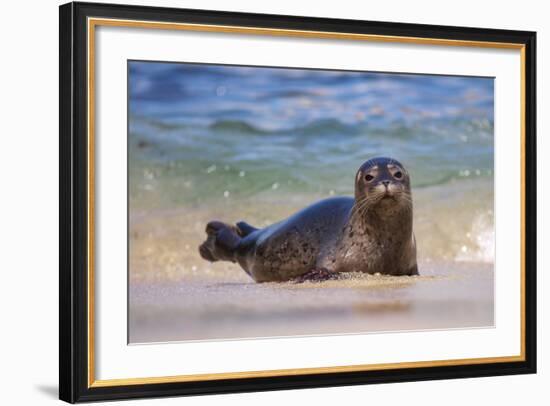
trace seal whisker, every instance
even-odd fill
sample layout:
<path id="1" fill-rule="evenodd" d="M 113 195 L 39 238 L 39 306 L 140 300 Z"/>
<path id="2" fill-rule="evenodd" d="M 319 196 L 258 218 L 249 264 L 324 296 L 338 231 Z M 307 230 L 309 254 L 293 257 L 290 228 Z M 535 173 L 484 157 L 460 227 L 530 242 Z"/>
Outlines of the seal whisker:
<path id="1" fill-rule="evenodd" d="M 367 207 L 371 204 L 368 198 L 364 198 L 364 199 L 360 201 L 354 205 L 352 215 L 352 219 L 354 219 L 358 216 L 360 217 L 364 215 L 364 212 L 369 208 Z"/>

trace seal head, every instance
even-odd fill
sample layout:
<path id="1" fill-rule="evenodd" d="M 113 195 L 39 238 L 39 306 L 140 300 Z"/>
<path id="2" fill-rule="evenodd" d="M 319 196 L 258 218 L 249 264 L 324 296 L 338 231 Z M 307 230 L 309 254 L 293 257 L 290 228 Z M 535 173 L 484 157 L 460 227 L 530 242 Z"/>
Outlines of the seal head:
<path id="1" fill-rule="evenodd" d="M 357 209 L 360 209 L 363 214 L 374 211 L 398 211 L 402 209 L 412 209 L 412 204 L 410 188 L 410 176 L 402 164 L 394 159 L 382 157 L 378 157 L 367 161 L 360 167 L 356 175 L 355 190 L 355 197 Z"/>

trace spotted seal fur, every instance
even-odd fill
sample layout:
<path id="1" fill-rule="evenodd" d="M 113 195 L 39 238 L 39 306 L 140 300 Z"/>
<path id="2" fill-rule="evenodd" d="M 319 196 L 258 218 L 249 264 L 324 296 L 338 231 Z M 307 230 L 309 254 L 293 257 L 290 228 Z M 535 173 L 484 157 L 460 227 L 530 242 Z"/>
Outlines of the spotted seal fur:
<path id="1" fill-rule="evenodd" d="M 355 197 L 335 197 L 320 201 L 279 222 L 263 228 L 256 228 L 244 222 L 233 225 L 217 221 L 210 221 L 206 227 L 207 240 L 199 247 L 200 256 L 209 261 L 230 261 L 239 264 L 256 282 L 322 280 L 334 278 L 343 272 L 363 272 L 371 274 L 400 275 L 418 275 L 415 238 L 413 231 L 413 212 L 410 181 L 410 177 L 404 166 L 395 159 L 379 157 L 368 160 L 360 167 L 355 176 Z"/>

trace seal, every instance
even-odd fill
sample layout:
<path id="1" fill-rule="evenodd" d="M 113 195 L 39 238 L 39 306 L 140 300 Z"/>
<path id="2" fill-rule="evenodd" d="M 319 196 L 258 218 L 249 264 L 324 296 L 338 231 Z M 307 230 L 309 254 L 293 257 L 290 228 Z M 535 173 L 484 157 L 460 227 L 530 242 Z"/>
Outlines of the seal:
<path id="1" fill-rule="evenodd" d="M 199 247 L 200 256 L 209 261 L 230 261 L 238 264 L 257 282 L 290 281 L 302 282 L 308 280 L 317 281 L 335 278 L 342 272 L 363 272 L 371 274 L 400 275 L 418 275 L 412 215 L 413 211 L 409 172 L 397 160 L 378 156 L 365 162 L 355 174 L 355 197 L 335 197 L 320 201 L 275 224 L 259 229 L 243 222 L 232 225 L 217 221 L 210 221 L 206 227 L 207 240 Z"/>

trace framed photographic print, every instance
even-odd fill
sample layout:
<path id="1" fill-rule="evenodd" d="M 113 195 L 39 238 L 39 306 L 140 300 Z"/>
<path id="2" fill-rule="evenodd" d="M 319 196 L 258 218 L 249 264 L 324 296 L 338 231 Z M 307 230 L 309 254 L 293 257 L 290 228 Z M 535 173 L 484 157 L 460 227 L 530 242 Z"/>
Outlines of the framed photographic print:
<path id="1" fill-rule="evenodd" d="M 69 2 L 60 11 L 60 398 L 69 402 L 299 388 L 528 373 L 536 372 L 536 262 L 535 33 L 531 32 Z"/>

